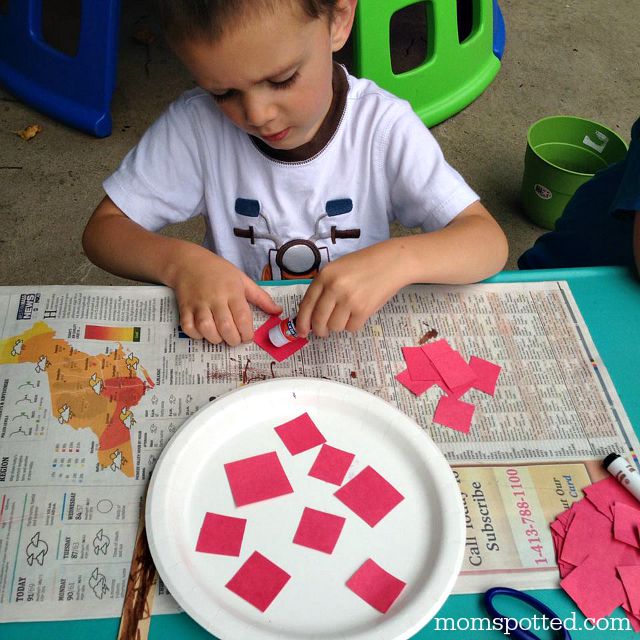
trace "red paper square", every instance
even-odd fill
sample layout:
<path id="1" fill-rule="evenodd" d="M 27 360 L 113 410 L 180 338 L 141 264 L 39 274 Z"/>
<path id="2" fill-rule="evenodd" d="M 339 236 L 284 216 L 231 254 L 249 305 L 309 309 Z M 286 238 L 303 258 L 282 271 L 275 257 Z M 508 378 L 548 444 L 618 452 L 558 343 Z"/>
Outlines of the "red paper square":
<path id="1" fill-rule="evenodd" d="M 623 503 L 634 508 L 638 508 L 638 500 L 628 491 L 613 477 L 609 476 L 590 485 L 584 488 L 583 491 L 586 497 L 597 509 L 611 520 L 613 520 L 613 510 L 615 502 Z"/>
<path id="2" fill-rule="evenodd" d="M 278 324 L 281 320 L 278 316 L 271 316 L 265 323 L 255 330 L 254 335 L 253 342 L 263 349 L 277 361 L 280 362 L 288 358 L 307 344 L 308 340 L 303 338 L 298 338 L 281 347 L 274 346 L 268 336 L 269 330 L 274 326 Z"/>
<path id="3" fill-rule="evenodd" d="M 256 551 L 248 559 L 225 586 L 230 590 L 263 612 L 266 610 L 291 577 L 285 571 Z"/>
<path id="4" fill-rule="evenodd" d="M 454 350 L 445 339 L 440 339 L 433 342 L 428 342 L 422 345 L 421 348 L 423 351 L 429 358 L 431 360 L 436 357 L 449 353 Z"/>
<path id="5" fill-rule="evenodd" d="M 224 464 L 224 466 L 235 503 L 238 507 L 294 492 L 275 451 Z"/>
<path id="6" fill-rule="evenodd" d="M 406 583 L 387 572 L 375 563 L 372 559 L 368 559 L 351 577 L 345 585 L 366 602 L 382 613 L 386 613 L 406 585 Z"/>
<path id="7" fill-rule="evenodd" d="M 458 399 L 471 389 L 473 385 L 470 383 L 459 386 L 452 389 L 446 385 L 446 383 L 441 379 L 437 384 L 446 394 L 448 396 L 455 399 Z"/>
<path id="8" fill-rule="evenodd" d="M 306 507 L 303 512 L 302 516 L 293 540 L 295 544 L 318 550 L 328 554 L 332 554 L 346 520 L 345 518 L 332 514 Z"/>
<path id="9" fill-rule="evenodd" d="M 630 613 L 640 617 L 640 565 L 632 565 L 630 566 L 617 566 L 617 572 L 621 580 L 628 599 Z"/>
<path id="10" fill-rule="evenodd" d="M 315 447 L 325 442 L 325 438 L 314 423 L 307 412 L 287 422 L 275 427 L 275 430 L 291 454 L 294 455 Z"/>
<path id="11" fill-rule="evenodd" d="M 355 456 L 348 452 L 338 449 L 324 443 L 317 457 L 308 474 L 311 476 L 332 484 L 341 485 L 348 470 Z"/>
<path id="12" fill-rule="evenodd" d="M 469 365 L 476 375 L 476 379 L 472 384 L 473 387 L 489 395 L 493 396 L 495 392 L 497 381 L 501 371 L 501 367 L 499 365 L 475 356 L 470 357 Z"/>
<path id="13" fill-rule="evenodd" d="M 636 616 L 632 613 L 623 605 L 622 607 L 625 611 L 627 618 L 629 621 L 632 628 L 636 633 L 640 632 L 640 617 Z"/>
<path id="14" fill-rule="evenodd" d="M 206 512 L 205 516 L 201 527 L 196 546 L 196 551 L 206 553 L 239 557 L 246 524 L 246 519 L 233 517 Z"/>
<path id="15" fill-rule="evenodd" d="M 626 596 L 622 584 L 615 574 L 615 568 L 609 568 L 602 557 L 594 555 L 589 557 L 560 581 L 560 585 L 573 600 L 585 616 L 596 620 L 610 615 L 614 609 L 625 602 Z"/>
<path id="16" fill-rule="evenodd" d="M 372 528 L 405 498 L 386 480 L 371 467 L 367 467 L 342 487 L 333 494 Z"/>
<path id="17" fill-rule="evenodd" d="M 640 527 L 640 510 L 620 502 L 615 502 L 613 509 L 614 518 L 613 525 L 613 535 L 618 540 L 635 547 L 640 547 L 638 540 L 638 531 Z M 638 505 L 640 508 L 640 501 Z"/>
<path id="18" fill-rule="evenodd" d="M 565 536 L 561 554 L 561 560 L 577 566 L 590 554 L 605 546 L 612 539 L 612 526 L 610 521 L 593 507 L 585 500 L 581 500 L 578 507 L 574 507 L 576 514 L 567 529 Z"/>
<path id="19" fill-rule="evenodd" d="M 404 386 L 411 391 L 414 395 L 419 396 L 435 384 L 435 381 L 417 381 L 412 379 L 408 369 L 405 369 L 394 377 Z"/>
<path id="20" fill-rule="evenodd" d="M 461 401 L 456 398 L 442 395 L 436 408 L 433 420 L 434 422 L 454 429 L 465 433 L 469 432 L 473 415 L 476 407 L 472 404 Z"/>
<path id="21" fill-rule="evenodd" d="M 415 381 L 436 381 L 440 379 L 440 375 L 436 370 L 424 351 L 421 347 L 403 347 L 401 348 L 411 379 Z"/>
<path id="22" fill-rule="evenodd" d="M 452 389 L 458 387 L 469 384 L 474 383 L 477 377 L 474 371 L 464 359 L 459 352 L 452 350 L 449 352 L 439 353 L 435 353 L 430 357 L 434 366 L 448 387 Z"/>

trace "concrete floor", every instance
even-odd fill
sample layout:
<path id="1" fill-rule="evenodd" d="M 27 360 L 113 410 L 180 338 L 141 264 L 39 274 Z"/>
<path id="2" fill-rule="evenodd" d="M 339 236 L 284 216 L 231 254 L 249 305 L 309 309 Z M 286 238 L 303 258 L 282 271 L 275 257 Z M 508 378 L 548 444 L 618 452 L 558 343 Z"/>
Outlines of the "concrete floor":
<path id="1" fill-rule="evenodd" d="M 462 173 L 505 229 L 512 249 L 508 268 L 515 268 L 515 259 L 543 232 L 524 217 L 518 198 L 528 126 L 539 118 L 556 114 L 578 115 L 605 123 L 628 141 L 630 126 L 640 113 L 640 72 L 637 28 L 639 13 L 636 1 L 611 0 L 604 6 L 600 0 L 500 0 L 507 27 L 507 45 L 500 73 L 485 93 L 465 110 L 433 129 L 450 163 Z M 159 39 L 148 48 L 132 39 L 137 26 L 148 21 L 148 0 L 123 1 L 122 29 L 117 87 L 112 104 L 113 134 L 105 139 L 96 139 L 60 124 L 26 107 L 0 88 L 0 218 L 4 230 L 0 237 L 0 285 L 43 284 L 129 284 L 91 265 L 83 254 L 80 239 L 86 220 L 102 196 L 101 183 L 170 100 L 193 83 Z M 200 241 L 203 227 L 198 220 L 167 232 Z M 42 124 L 43 131 L 30 142 L 23 141 L 14 132 L 34 123 Z"/>

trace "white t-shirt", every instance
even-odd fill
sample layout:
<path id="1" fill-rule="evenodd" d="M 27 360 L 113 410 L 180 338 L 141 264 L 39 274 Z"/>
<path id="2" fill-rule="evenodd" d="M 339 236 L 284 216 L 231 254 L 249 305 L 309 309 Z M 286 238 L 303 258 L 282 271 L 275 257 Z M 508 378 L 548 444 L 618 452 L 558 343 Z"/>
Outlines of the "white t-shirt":
<path id="1" fill-rule="evenodd" d="M 203 214 L 207 229 L 204 245 L 240 268 L 253 279 L 284 279 L 294 277 L 312 277 L 326 262 L 389 238 L 389 222 L 397 220 L 406 227 L 419 227 L 428 232 L 442 228 L 479 197 L 446 161 L 436 140 L 406 103 L 370 82 L 349 75 L 346 103 L 340 122 L 330 141 L 313 158 L 300 162 L 282 162 L 262 153 L 248 135 L 231 123 L 220 111 L 211 95 L 200 89 L 189 90 L 171 104 L 124 159 L 117 171 L 104 182 L 105 192 L 127 216 L 148 230 L 156 231 L 167 225 Z"/>

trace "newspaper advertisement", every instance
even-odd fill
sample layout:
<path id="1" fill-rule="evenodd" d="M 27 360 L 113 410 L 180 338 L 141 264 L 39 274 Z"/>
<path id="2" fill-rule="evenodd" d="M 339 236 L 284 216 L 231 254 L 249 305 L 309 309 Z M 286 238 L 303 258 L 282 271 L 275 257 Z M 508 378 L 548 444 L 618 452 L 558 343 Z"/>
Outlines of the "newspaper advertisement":
<path id="1" fill-rule="evenodd" d="M 454 592 L 474 592 L 499 583 L 520 588 L 556 587 L 558 580 L 548 522 L 582 496 L 581 489 L 603 475 L 598 462 L 612 450 L 628 456 L 639 444 L 566 282 L 456 286 L 415 285 L 402 290 L 368 321 L 360 332 L 313 339 L 292 357 L 279 364 L 253 343 L 230 348 L 187 337 L 181 330 L 173 293 L 165 287 L 0 287 L 0 621 L 112 617 L 120 615 L 145 487 L 162 448 L 188 417 L 229 390 L 260 380 L 296 376 L 324 378 L 360 387 L 398 407 L 431 436 L 454 469 L 464 504 L 467 535 L 463 567 Z M 476 354 L 503 367 L 494 398 L 470 389 L 467 398 L 477 406 L 470 434 L 463 434 L 432 422 L 441 391 L 434 387 L 417 398 L 394 378 L 405 366 L 400 348 L 443 337 L 466 358 Z M 294 316 L 307 285 L 265 287 L 288 315 Z M 180 611 L 160 580 L 153 613 Z M 258 327 L 267 317 L 256 310 L 253 324 Z"/>

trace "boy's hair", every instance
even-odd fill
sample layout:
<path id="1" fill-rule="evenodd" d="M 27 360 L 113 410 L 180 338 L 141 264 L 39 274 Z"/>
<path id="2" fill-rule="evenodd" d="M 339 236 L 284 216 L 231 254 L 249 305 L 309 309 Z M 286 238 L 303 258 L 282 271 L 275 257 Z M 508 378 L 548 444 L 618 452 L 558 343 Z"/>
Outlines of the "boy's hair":
<path id="1" fill-rule="evenodd" d="M 233 23 L 240 24 L 249 16 L 266 11 L 274 13 L 286 3 L 292 6 L 298 6 L 311 18 L 326 16 L 331 20 L 337 0 L 156 0 L 156 4 L 161 26 L 168 41 L 175 44 L 195 39 L 216 42 L 224 32 L 232 28 Z"/>

